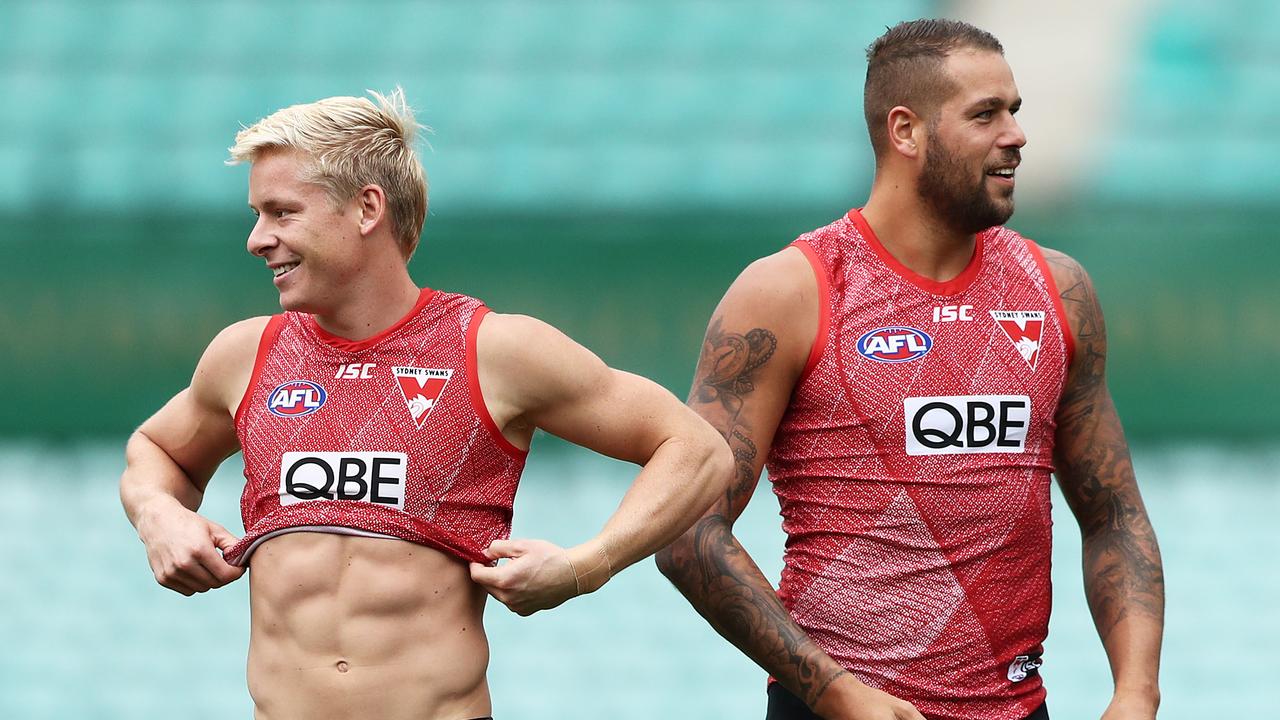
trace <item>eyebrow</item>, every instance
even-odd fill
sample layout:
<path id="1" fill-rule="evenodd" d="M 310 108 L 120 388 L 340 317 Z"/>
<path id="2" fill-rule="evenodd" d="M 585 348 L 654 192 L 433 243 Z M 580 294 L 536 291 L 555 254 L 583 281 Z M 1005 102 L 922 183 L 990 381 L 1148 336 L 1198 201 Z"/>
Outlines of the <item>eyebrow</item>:
<path id="1" fill-rule="evenodd" d="M 283 201 L 273 198 L 264 201 L 260 209 L 254 205 L 252 201 L 248 202 L 249 207 L 254 210 L 259 210 L 264 212 L 268 212 L 281 206 L 287 204 Z"/>
<path id="2" fill-rule="evenodd" d="M 974 111 L 997 108 L 1005 106 L 1003 98 L 996 96 L 990 96 L 976 101 L 972 103 L 968 106 L 968 111 Z M 1022 99 L 1020 96 L 1007 106 L 1012 110 L 1018 109 L 1022 104 Z"/>

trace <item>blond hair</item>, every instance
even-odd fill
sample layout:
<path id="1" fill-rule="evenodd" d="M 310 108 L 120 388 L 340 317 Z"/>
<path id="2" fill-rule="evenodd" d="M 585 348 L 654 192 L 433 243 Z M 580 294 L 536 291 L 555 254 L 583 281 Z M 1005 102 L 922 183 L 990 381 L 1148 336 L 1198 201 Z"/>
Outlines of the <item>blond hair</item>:
<path id="1" fill-rule="evenodd" d="M 368 90 L 371 99 L 360 97 L 333 97 L 281 109 L 237 133 L 227 164 L 253 163 L 265 152 L 277 149 L 292 149 L 304 153 L 310 160 L 302 178 L 325 188 L 335 204 L 347 203 L 364 185 L 375 184 L 384 189 L 393 232 L 407 261 L 416 248 L 427 211 L 427 178 L 412 145 L 418 126 L 400 88 L 387 95 Z"/>

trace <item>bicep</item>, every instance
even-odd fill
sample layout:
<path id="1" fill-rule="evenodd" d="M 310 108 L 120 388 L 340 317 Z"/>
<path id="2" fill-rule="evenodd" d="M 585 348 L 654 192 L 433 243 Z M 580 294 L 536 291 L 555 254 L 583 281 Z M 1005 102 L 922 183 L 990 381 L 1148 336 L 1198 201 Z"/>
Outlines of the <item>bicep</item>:
<path id="1" fill-rule="evenodd" d="M 217 336 L 202 356 L 189 387 L 178 393 L 137 430 L 179 466 L 198 486 L 203 487 L 219 464 L 239 447 L 234 424 L 234 412 L 248 384 L 258 340 L 266 323 L 266 318 L 255 318 L 229 327 Z"/>
<path id="2" fill-rule="evenodd" d="M 1057 413 L 1057 435 L 1055 445 L 1056 474 L 1065 499 L 1085 531 L 1098 529 L 1110 522 L 1117 506 L 1131 503 L 1129 496 L 1136 496 L 1136 486 L 1123 429 L 1106 381 L 1107 336 L 1103 314 L 1090 278 L 1080 265 L 1065 255 L 1046 252 L 1046 258 L 1053 269 L 1074 339 L 1076 348 Z"/>
<path id="3" fill-rule="evenodd" d="M 177 394 L 139 428 L 138 432 L 169 457 L 202 490 L 219 464 L 238 448 L 232 416 L 201 404 L 190 387 Z"/>
<path id="4" fill-rule="evenodd" d="M 722 502 L 718 502 L 711 510 L 734 520 L 746 506 L 755 487 L 770 450 L 776 432 L 813 345 L 818 325 L 817 286 L 806 260 L 796 250 L 784 252 L 753 264 L 738 278 L 717 307 L 709 323 L 687 404 L 721 433 L 730 446 L 734 459 L 734 478 Z"/>
<path id="5" fill-rule="evenodd" d="M 657 384 L 643 377 L 611 368 L 591 352 L 549 326 L 539 328 L 540 341 L 528 344 L 529 349 L 521 384 L 526 389 L 523 400 L 524 416 L 532 425 L 571 442 L 612 457 L 640 464 L 646 462 L 663 442 L 692 428 L 698 420 L 673 395 Z"/>

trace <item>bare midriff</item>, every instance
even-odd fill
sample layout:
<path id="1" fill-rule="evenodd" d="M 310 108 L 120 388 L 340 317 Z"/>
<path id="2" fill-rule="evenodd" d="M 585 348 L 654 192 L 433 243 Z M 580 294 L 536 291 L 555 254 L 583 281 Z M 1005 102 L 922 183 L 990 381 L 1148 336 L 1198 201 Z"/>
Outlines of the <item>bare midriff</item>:
<path id="1" fill-rule="evenodd" d="M 489 651 L 482 625 L 485 592 L 471 581 L 467 564 L 439 551 L 404 541 L 312 532 L 294 532 L 271 539 L 258 548 L 251 558 L 250 583 L 252 619 L 248 667 L 248 684 L 258 720 L 378 718 L 386 720 L 461 720 L 491 715 L 486 675 Z"/>

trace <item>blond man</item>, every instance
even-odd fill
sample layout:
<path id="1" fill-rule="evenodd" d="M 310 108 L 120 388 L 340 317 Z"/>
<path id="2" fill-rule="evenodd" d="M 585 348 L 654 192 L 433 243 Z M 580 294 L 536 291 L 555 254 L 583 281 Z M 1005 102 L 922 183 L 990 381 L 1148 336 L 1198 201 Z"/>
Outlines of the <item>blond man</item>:
<path id="1" fill-rule="evenodd" d="M 400 90 L 388 96 L 337 97 L 281 110 L 237 134 L 229 163 L 250 163 L 249 204 L 257 218 L 246 248 L 271 270 L 284 314 L 238 321 L 213 338 L 190 383 L 130 437 L 120 496 L 159 584 L 188 596 L 226 585 L 250 569 L 251 629 L 247 680 L 259 720 L 294 718 L 471 719 L 492 714 L 485 672 L 490 651 L 481 620 L 487 593 L 523 616 L 599 588 L 610 576 L 678 537 L 722 491 L 732 463 L 726 444 L 712 428 L 655 383 L 615 370 L 553 328 L 533 318 L 492 313 L 474 297 L 418 287 L 407 271 L 428 208 L 425 175 L 411 144 L 417 126 Z M 535 428 L 644 467 L 601 533 L 568 550 L 539 540 L 509 540 L 512 500 Z M 197 514 L 207 482 L 219 464 L 238 449 L 244 453 L 243 538 Z"/>

